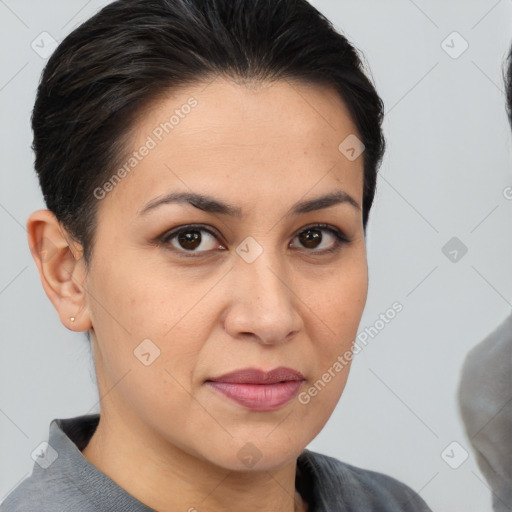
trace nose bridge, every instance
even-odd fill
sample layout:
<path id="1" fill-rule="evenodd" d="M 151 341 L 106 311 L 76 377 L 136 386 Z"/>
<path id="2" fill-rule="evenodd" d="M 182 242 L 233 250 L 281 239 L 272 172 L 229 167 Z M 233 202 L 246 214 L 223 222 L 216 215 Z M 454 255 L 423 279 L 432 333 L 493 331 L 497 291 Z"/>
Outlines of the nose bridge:
<path id="1" fill-rule="evenodd" d="M 236 291 L 232 296 L 234 300 L 230 326 L 240 332 L 253 333 L 267 343 L 284 339 L 289 333 L 298 329 L 300 318 L 294 306 L 294 292 L 288 282 L 286 267 L 283 263 L 283 257 L 276 251 L 269 248 L 264 248 L 253 239 L 242 243 L 237 249 L 238 257 L 233 268 Z"/>
<path id="2" fill-rule="evenodd" d="M 287 286 L 286 271 L 285 267 L 282 263 L 282 258 L 277 252 L 268 247 L 263 248 L 258 242 L 249 240 L 245 244 L 240 244 L 238 252 L 240 259 L 236 262 L 235 267 L 238 277 L 237 281 L 244 282 L 247 288 L 243 290 L 245 294 L 252 296 L 252 302 L 260 304 L 263 300 L 269 309 L 274 304 L 279 304 L 283 305 L 283 301 L 288 302 L 290 291 Z M 243 251 L 249 248 L 249 253 L 243 253 Z M 250 254 L 250 257 L 246 258 L 246 254 Z"/>

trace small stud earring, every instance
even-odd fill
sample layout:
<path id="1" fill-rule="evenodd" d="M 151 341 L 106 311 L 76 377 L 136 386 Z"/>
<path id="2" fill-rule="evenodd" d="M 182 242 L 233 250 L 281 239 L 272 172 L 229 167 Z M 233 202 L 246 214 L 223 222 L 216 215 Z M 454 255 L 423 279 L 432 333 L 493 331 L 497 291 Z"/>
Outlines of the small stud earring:
<path id="1" fill-rule="evenodd" d="M 73 322 L 75 321 L 75 317 L 70 317 L 70 321 Z"/>

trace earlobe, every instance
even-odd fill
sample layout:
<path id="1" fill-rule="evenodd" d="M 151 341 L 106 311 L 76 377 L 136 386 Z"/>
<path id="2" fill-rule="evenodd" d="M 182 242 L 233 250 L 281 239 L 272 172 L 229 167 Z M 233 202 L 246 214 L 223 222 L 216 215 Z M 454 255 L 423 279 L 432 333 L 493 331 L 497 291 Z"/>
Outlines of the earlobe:
<path id="1" fill-rule="evenodd" d="M 69 330 L 82 331 L 88 330 L 92 327 L 88 310 L 86 291 L 84 287 L 86 275 L 86 269 L 80 245 L 74 243 L 56 218 L 54 214 L 48 210 L 39 210 L 32 213 L 29 217 L 26 225 L 30 250 L 38 269 L 42 285 L 48 297 L 58 312 L 61 321 Z"/>

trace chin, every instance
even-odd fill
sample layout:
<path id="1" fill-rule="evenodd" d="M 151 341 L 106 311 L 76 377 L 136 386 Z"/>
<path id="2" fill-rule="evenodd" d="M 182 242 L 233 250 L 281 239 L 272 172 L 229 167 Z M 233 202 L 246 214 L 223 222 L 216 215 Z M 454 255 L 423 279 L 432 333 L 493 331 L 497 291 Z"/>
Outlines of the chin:
<path id="1" fill-rule="evenodd" d="M 294 462 L 303 450 L 307 444 L 300 444 L 295 440 L 286 445 L 281 441 L 272 442 L 267 439 L 256 439 L 253 441 L 236 439 L 228 446 L 224 445 L 224 449 L 221 453 L 211 454 L 207 458 L 216 465 L 232 471 L 240 472 L 269 471 L 273 471 L 278 470 Z"/>

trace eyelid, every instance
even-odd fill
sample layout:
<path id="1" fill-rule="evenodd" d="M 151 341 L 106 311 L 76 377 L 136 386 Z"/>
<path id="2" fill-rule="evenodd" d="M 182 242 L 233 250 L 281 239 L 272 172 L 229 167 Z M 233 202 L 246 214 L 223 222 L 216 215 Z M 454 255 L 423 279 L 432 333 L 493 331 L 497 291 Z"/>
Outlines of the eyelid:
<path id="1" fill-rule="evenodd" d="M 321 223 L 316 222 L 306 225 L 300 228 L 293 236 L 292 241 L 301 233 L 310 229 L 317 229 L 329 232 L 335 239 L 334 245 L 329 249 L 321 249 L 319 250 L 303 248 L 302 252 L 310 253 L 312 255 L 318 254 L 319 255 L 333 253 L 341 249 L 341 246 L 351 243 L 351 239 L 346 235 L 344 231 L 337 227 L 329 224 Z M 223 240 L 223 238 L 212 226 L 201 224 L 192 223 L 179 226 L 167 231 L 155 240 L 166 246 L 170 246 L 170 241 L 183 231 L 192 230 L 205 231 L 217 239 Z M 195 258 L 210 254 L 216 250 L 196 251 L 190 251 L 180 250 L 173 247 L 168 247 L 171 251 L 178 254 L 179 256 Z M 227 245 L 222 242 L 221 245 Z"/>
<path id="2" fill-rule="evenodd" d="M 191 223 L 180 226 L 167 231 L 155 240 L 169 248 L 172 252 L 176 253 L 180 256 L 189 257 L 197 257 L 214 252 L 210 250 L 204 251 L 190 251 L 180 250 L 171 246 L 170 245 L 170 241 L 182 232 L 189 230 L 205 231 L 215 238 L 222 241 L 222 237 L 213 227 L 202 224 Z M 221 245 L 225 245 L 222 242 Z"/>
<path id="3" fill-rule="evenodd" d="M 344 231 L 337 227 L 329 224 L 323 223 L 313 223 L 302 227 L 294 236 L 294 238 L 299 234 L 310 229 L 318 229 L 322 231 L 328 231 L 335 239 L 334 245 L 330 249 L 314 250 L 303 249 L 303 251 L 312 255 L 322 255 L 335 253 L 339 251 L 342 247 L 342 246 L 350 244 L 352 240 L 348 237 Z"/>

